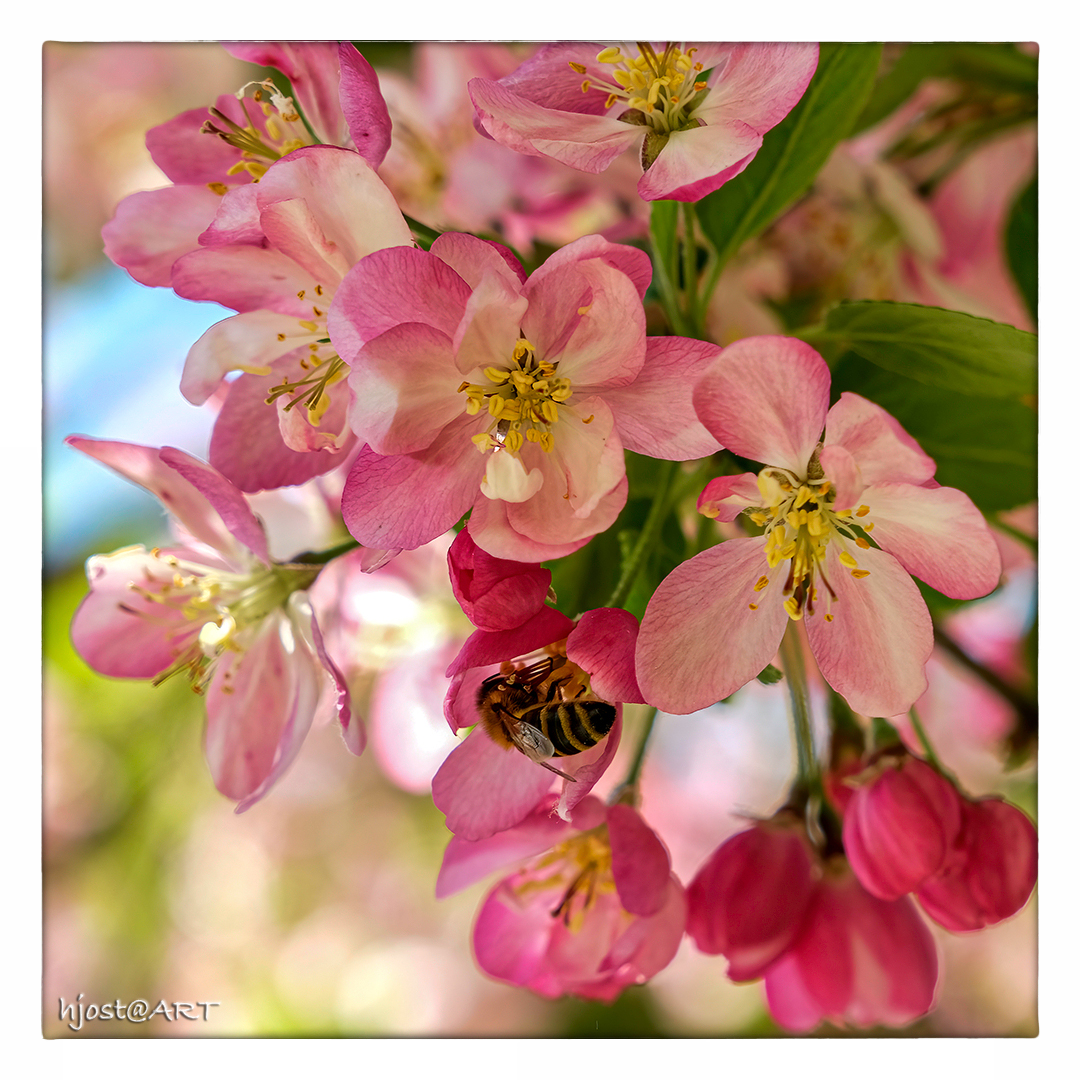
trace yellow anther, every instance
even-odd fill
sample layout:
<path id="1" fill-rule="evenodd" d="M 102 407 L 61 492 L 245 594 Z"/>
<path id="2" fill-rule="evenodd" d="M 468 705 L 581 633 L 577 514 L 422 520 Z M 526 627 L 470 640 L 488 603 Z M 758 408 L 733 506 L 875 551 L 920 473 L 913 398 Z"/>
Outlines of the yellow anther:
<path id="1" fill-rule="evenodd" d="M 306 289 L 301 289 L 296 294 L 298 299 L 303 300 L 306 294 Z"/>
<path id="2" fill-rule="evenodd" d="M 597 54 L 596 59 L 598 63 L 615 63 L 622 59 L 621 52 L 619 47 L 607 47 Z"/>
<path id="3" fill-rule="evenodd" d="M 246 162 L 240 161 L 227 169 L 226 175 L 230 176 L 234 176 L 245 170 Z"/>
<path id="4" fill-rule="evenodd" d="M 768 586 L 769 582 L 768 576 L 762 575 L 755 584 L 754 589 L 755 591 L 760 592 Z"/>
<path id="5" fill-rule="evenodd" d="M 536 428 L 531 427 L 525 431 L 525 436 L 528 442 L 538 442 L 539 438 L 539 433 Z"/>
<path id="6" fill-rule="evenodd" d="M 707 505 L 700 508 L 699 511 L 702 515 L 710 519 L 714 519 L 718 517 L 719 513 L 719 508 L 714 506 L 709 506 Z"/>
<path id="7" fill-rule="evenodd" d="M 548 400 L 544 400 L 540 406 L 540 411 L 544 420 L 549 423 L 553 423 L 557 422 L 559 418 L 557 405 L 554 401 Z"/>
<path id="8" fill-rule="evenodd" d="M 484 368 L 484 374 L 487 379 L 492 382 L 500 385 L 506 382 L 509 378 L 509 372 L 501 368 L 492 367 Z"/>
<path id="9" fill-rule="evenodd" d="M 585 74 L 587 70 L 586 66 L 577 62 L 570 61 L 568 63 L 570 68 L 579 74 Z"/>
<path id="10" fill-rule="evenodd" d="M 538 441 L 542 449 L 549 453 L 553 451 L 554 447 L 554 436 L 549 432 L 541 432 L 538 437 Z"/>
<path id="11" fill-rule="evenodd" d="M 628 88 L 631 84 L 632 78 L 629 72 L 620 69 L 613 72 L 613 78 L 618 84 L 624 88 Z"/>
<path id="12" fill-rule="evenodd" d="M 243 365 L 239 365 L 239 370 L 251 375 L 264 376 L 271 374 L 271 368 L 267 366 Z"/>
<path id="13" fill-rule="evenodd" d="M 493 395 L 487 399 L 488 413 L 495 418 L 499 418 L 502 414 L 508 400 L 498 395 Z"/>
<path id="14" fill-rule="evenodd" d="M 831 481 L 825 478 L 818 486 L 818 496 L 821 497 L 825 496 L 832 488 Z"/>
<path id="15" fill-rule="evenodd" d="M 604 105 L 605 109 L 609 109 L 614 105 L 617 100 L 617 96 L 615 93 L 611 93 L 607 98 Z"/>
<path id="16" fill-rule="evenodd" d="M 800 485 L 795 501 L 794 506 L 797 508 L 801 508 L 812 497 L 812 493 L 807 485 Z"/>
<path id="17" fill-rule="evenodd" d="M 869 522 L 862 526 L 867 533 L 872 532 L 875 526 L 873 522 Z"/>
<path id="18" fill-rule="evenodd" d="M 286 340 L 286 335 L 283 333 L 279 333 L 275 336 L 277 336 L 277 341 L 282 342 Z"/>
<path id="19" fill-rule="evenodd" d="M 824 621 L 828 622 L 832 622 L 834 617 L 831 613 L 826 613 L 824 616 Z"/>
<path id="20" fill-rule="evenodd" d="M 472 436 L 472 440 L 479 450 L 483 453 L 497 445 L 488 433 L 482 433 Z"/>
<path id="21" fill-rule="evenodd" d="M 704 80 L 699 80 L 694 83 L 694 90 L 698 92 L 705 89 L 708 83 Z M 701 70 L 701 65 L 697 64 L 695 70 Z"/>
<path id="22" fill-rule="evenodd" d="M 868 505 L 863 504 L 859 506 L 855 513 L 855 516 L 860 517 L 864 517 L 871 511 Z"/>
<path id="23" fill-rule="evenodd" d="M 457 389 L 457 393 L 461 393 L 469 388 L 471 384 L 466 380 L 461 383 Z"/>
<path id="24" fill-rule="evenodd" d="M 316 332 L 319 328 L 317 324 L 309 320 L 299 320 L 299 325 L 303 328 L 311 332 Z"/>
<path id="25" fill-rule="evenodd" d="M 758 605 L 752 602 L 747 605 L 752 612 L 758 610 Z"/>
<path id="26" fill-rule="evenodd" d="M 569 380 L 560 380 L 560 384 L 555 389 L 551 391 L 551 395 L 552 399 L 560 403 L 566 401 L 572 394 L 572 389 Z"/>
<path id="27" fill-rule="evenodd" d="M 481 405 L 480 401 L 471 396 L 467 399 L 466 406 L 466 410 L 467 414 L 473 416 L 478 415 Z"/>
<path id="28" fill-rule="evenodd" d="M 871 545 L 870 545 L 868 541 L 861 537 L 857 537 L 855 541 L 858 546 L 863 549 L 869 549 Z"/>
<path id="29" fill-rule="evenodd" d="M 588 92 L 592 85 L 590 80 L 586 79 L 581 84 L 581 92 L 584 93 Z"/>
<path id="30" fill-rule="evenodd" d="M 267 117 L 266 124 L 266 129 L 271 138 L 276 141 L 281 141 L 283 133 L 280 127 L 274 118 L 270 115 L 269 106 L 263 105 L 264 113 Z"/>
<path id="31" fill-rule="evenodd" d="M 222 182 L 215 181 L 208 183 L 206 185 L 209 190 L 218 195 L 223 195 L 227 193 L 229 189 L 227 185 Z"/>
<path id="32" fill-rule="evenodd" d="M 519 430 L 511 430 L 506 434 L 503 446 L 512 453 L 518 452 L 524 444 L 524 437 Z"/>
<path id="33" fill-rule="evenodd" d="M 847 567 L 853 569 L 858 567 L 857 560 L 848 552 L 845 551 L 840 553 L 839 558 L 841 563 Z"/>
<path id="34" fill-rule="evenodd" d="M 794 597 L 790 597 L 785 600 L 783 605 L 785 610 L 793 621 L 797 621 L 801 619 L 803 614 L 801 607 Z"/>
<path id="35" fill-rule="evenodd" d="M 312 307 L 313 314 L 318 318 L 322 317 L 324 313 L 321 309 L 314 305 Z"/>
<path id="36" fill-rule="evenodd" d="M 314 288 L 315 293 L 320 296 L 323 295 L 324 290 L 321 284 L 316 284 Z"/>
<path id="37" fill-rule="evenodd" d="M 630 71 L 631 84 L 634 88 L 640 90 L 647 86 L 649 81 L 647 76 L 640 68 L 636 68 Z"/>
<path id="38" fill-rule="evenodd" d="M 866 577 L 870 575 L 870 571 L 863 569 L 851 570 L 851 576 L 856 579 L 861 579 Z"/>
<path id="39" fill-rule="evenodd" d="M 588 314 L 591 309 L 592 304 L 579 307 L 577 312 L 579 316 L 584 316 Z"/>

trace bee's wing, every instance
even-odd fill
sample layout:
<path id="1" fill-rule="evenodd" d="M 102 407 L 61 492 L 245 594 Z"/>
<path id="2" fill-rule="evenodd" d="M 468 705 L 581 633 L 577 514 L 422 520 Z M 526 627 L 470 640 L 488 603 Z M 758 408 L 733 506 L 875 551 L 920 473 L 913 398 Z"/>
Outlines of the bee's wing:
<path id="1" fill-rule="evenodd" d="M 538 729 L 528 724 L 521 723 L 516 725 L 508 730 L 511 740 L 522 753 L 535 762 L 541 763 L 555 756 L 555 749 L 550 740 Z"/>

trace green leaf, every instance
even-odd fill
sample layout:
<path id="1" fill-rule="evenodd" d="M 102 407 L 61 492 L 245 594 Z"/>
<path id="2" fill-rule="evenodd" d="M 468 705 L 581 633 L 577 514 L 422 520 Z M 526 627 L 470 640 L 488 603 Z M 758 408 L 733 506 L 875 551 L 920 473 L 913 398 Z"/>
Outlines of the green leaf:
<path id="1" fill-rule="evenodd" d="M 771 664 L 768 664 L 756 677 L 758 681 L 765 685 L 772 685 L 784 679 L 783 672 Z"/>
<path id="2" fill-rule="evenodd" d="M 1010 269 L 1033 320 L 1037 319 L 1038 235 L 1038 188 L 1037 173 L 1013 204 L 1005 230 L 1005 246 Z"/>
<path id="3" fill-rule="evenodd" d="M 801 100 L 781 123 L 765 135 L 763 145 L 745 171 L 696 204 L 701 228 L 717 250 L 720 265 L 725 264 L 743 242 L 758 235 L 805 192 L 839 141 L 846 137 L 870 93 L 879 64 L 881 48 L 879 44 L 822 43 L 817 70 Z"/>
<path id="4" fill-rule="evenodd" d="M 944 486 L 955 487 L 967 493 L 985 515 L 1031 502 L 1036 494 L 1036 418 L 1033 410 L 1018 401 L 965 395 L 887 373 L 850 352 L 836 365 L 833 377 L 833 397 L 844 391 L 853 391 L 885 408 L 938 464 L 935 479 Z"/>
<path id="5" fill-rule="evenodd" d="M 407 215 L 403 215 L 407 224 L 412 232 L 418 243 L 423 250 L 429 250 L 431 246 L 440 234 L 438 231 L 426 225 Z"/>
<path id="6" fill-rule="evenodd" d="M 1036 392 L 1036 335 L 1005 324 L 941 308 L 884 301 L 843 302 L 827 313 L 824 326 L 796 333 L 809 343 L 849 349 L 881 368 L 923 383 L 966 394 L 990 397 L 1018 397 Z"/>

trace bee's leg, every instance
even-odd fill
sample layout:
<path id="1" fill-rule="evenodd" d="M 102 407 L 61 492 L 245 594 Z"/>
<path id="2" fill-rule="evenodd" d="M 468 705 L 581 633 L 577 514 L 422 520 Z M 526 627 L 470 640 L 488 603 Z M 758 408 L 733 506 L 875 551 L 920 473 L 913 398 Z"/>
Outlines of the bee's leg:
<path id="1" fill-rule="evenodd" d="M 558 769 L 544 761 L 538 761 L 536 763 L 565 779 L 571 782 L 576 782 L 576 778 Z"/>

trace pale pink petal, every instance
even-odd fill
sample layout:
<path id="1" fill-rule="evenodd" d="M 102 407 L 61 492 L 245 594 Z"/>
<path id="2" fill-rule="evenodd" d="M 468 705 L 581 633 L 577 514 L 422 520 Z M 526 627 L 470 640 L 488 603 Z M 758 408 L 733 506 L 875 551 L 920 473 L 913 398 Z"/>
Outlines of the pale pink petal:
<path id="1" fill-rule="evenodd" d="M 502 244 L 463 233 L 447 232 L 441 234 L 431 245 L 430 251 L 457 272 L 470 288 L 476 288 L 487 272 L 494 272 L 503 276 L 509 286 L 526 283 L 526 275 L 519 261 L 509 249 Z"/>
<path id="2" fill-rule="evenodd" d="M 653 916 L 636 920 L 635 925 L 641 929 L 634 936 L 638 941 L 629 961 L 632 965 L 631 973 L 635 982 L 647 980 L 665 968 L 674 958 L 680 946 L 686 926 L 687 906 L 685 890 L 674 874 L 668 876 L 663 907 Z M 625 952 L 624 942 L 620 939 L 613 947 L 602 968 L 619 971 Z M 618 991 L 622 990 L 622 983 L 626 976 L 620 973 Z M 631 927 L 624 936 L 629 938 L 635 928 Z"/>
<path id="3" fill-rule="evenodd" d="M 642 129 L 611 118 L 544 108 L 490 80 L 474 79 L 469 82 L 469 92 L 483 128 L 497 141 L 521 153 L 542 154 L 584 171 L 596 173 L 604 170 L 616 156 L 642 139 Z"/>
<path id="4" fill-rule="evenodd" d="M 218 208 L 211 223 L 198 237 L 199 246 L 221 246 L 237 244 L 247 244 L 266 247 L 266 240 L 259 214 L 257 199 L 258 193 L 254 185 L 245 184 L 231 189 L 221 196 Z"/>
<path id="5" fill-rule="evenodd" d="M 522 319 L 528 305 L 517 280 L 507 280 L 510 276 L 505 270 L 487 272 L 475 287 L 469 299 L 461 322 L 454 335 L 453 345 L 458 373 L 465 374 L 491 366 L 506 367 L 519 337 Z"/>
<path id="6" fill-rule="evenodd" d="M 554 846 L 571 829 L 571 825 L 554 814 L 554 796 L 548 796 L 518 825 L 481 841 L 470 841 L 454 835 L 447 845 L 436 884 L 436 898 L 443 899 L 480 880 L 495 870 L 525 860 Z"/>
<path id="7" fill-rule="evenodd" d="M 358 456 L 348 476 L 342 496 L 342 514 L 351 534 L 367 547 L 413 549 L 440 536 L 454 525 L 481 495 L 479 488 L 486 461 L 469 438 L 477 427 L 477 418 L 465 417 L 448 425 L 427 449 L 412 455 L 380 456 L 366 446 Z"/>
<path id="8" fill-rule="evenodd" d="M 245 244 L 203 248 L 185 255 L 173 265 L 172 285 L 177 294 L 191 300 L 212 300 L 241 312 L 267 309 L 299 319 L 311 319 L 311 305 L 297 297 L 299 292 L 312 292 L 316 283 L 301 266 L 281 252 Z"/>
<path id="9" fill-rule="evenodd" d="M 836 510 L 854 509 L 860 505 L 860 497 L 863 493 L 865 485 L 856 460 L 846 448 L 838 445 L 824 446 L 818 457 L 825 475 L 830 481 L 835 494 L 835 501 L 833 505 Z"/>
<path id="10" fill-rule="evenodd" d="M 275 372 L 267 376 L 244 375 L 229 384 L 226 398 L 215 423 L 209 450 L 210 463 L 242 491 L 252 492 L 300 484 L 343 463 L 356 443 L 353 437 L 339 451 L 297 452 L 287 447 L 282 438 L 277 410 L 265 403 L 271 388 L 281 380 Z"/>
<path id="11" fill-rule="evenodd" d="M 467 840 L 482 840 L 520 824 L 550 788 L 554 775 L 515 749 L 501 746 L 492 741 L 482 727 L 477 727 L 447 758 L 432 780 L 432 798 L 435 806 L 446 814 L 446 825 L 449 830 Z"/>
<path id="12" fill-rule="evenodd" d="M 134 193 L 120 202 L 113 217 L 102 229 L 105 253 L 113 262 L 122 267 L 137 281 L 148 286 L 170 286 L 172 268 L 179 258 L 199 248 L 199 237 L 212 221 L 222 197 L 201 186 L 184 185 Z"/>
<path id="13" fill-rule="evenodd" d="M 299 327 L 294 319 L 272 312 L 259 310 L 227 318 L 213 325 L 198 339 L 188 352 L 180 384 L 181 394 L 194 405 L 204 404 L 217 388 L 225 374 L 236 369 L 265 367 L 310 340 L 313 335 Z M 279 335 L 285 335 L 285 341 L 279 340 Z"/>
<path id="14" fill-rule="evenodd" d="M 633 915 L 653 916 L 663 907 L 666 900 L 671 870 L 670 856 L 658 836 L 644 821 L 636 810 L 624 803 L 608 807 L 607 820 L 612 856 L 612 872 L 622 906 Z"/>
<path id="15" fill-rule="evenodd" d="M 693 407 L 693 390 L 699 376 L 720 354 L 720 348 L 707 342 L 677 337 L 647 337 L 645 361 L 633 383 L 625 386 L 604 388 L 601 396 L 614 413 L 617 430 L 625 447 L 633 452 L 667 460 L 690 460 L 708 456 L 722 447 L 698 419 Z"/>
<path id="16" fill-rule="evenodd" d="M 88 665 L 104 676 L 149 679 L 168 668 L 193 641 L 201 626 L 200 622 L 187 619 L 180 608 L 150 600 L 128 586 L 133 583 L 157 592 L 161 585 L 171 582 L 174 571 L 164 560 L 171 556 L 187 560 L 199 557 L 183 549 L 163 549 L 159 558 L 140 547 L 132 547 L 106 555 L 95 555 L 87 561 L 86 572 L 91 591 L 82 601 L 71 622 L 71 638 L 76 650 Z"/>
<path id="17" fill-rule="evenodd" d="M 339 102 L 353 143 L 362 157 L 375 169 L 381 164 L 391 144 L 391 122 L 387 107 L 379 88 L 378 78 L 373 68 L 351 43 L 341 41 L 338 52 L 340 72 Z"/>
<path id="18" fill-rule="evenodd" d="M 394 247 L 373 253 L 352 268 L 336 291 L 327 322 L 330 337 L 340 357 L 350 364 L 365 342 L 402 323 L 422 323 L 440 330 L 452 339 L 464 313 L 471 292 L 464 280 L 442 260 L 428 252 L 408 247 Z"/>
<path id="19" fill-rule="evenodd" d="M 825 424 L 831 379 L 828 367 L 819 354 L 798 339 L 775 336 L 746 338 L 727 346 L 699 382 L 692 399 L 700 421 L 723 445 L 739 455 L 764 464 L 784 467 L 802 477 Z"/>
<path id="20" fill-rule="evenodd" d="M 639 621 L 631 613 L 618 608 L 602 608 L 585 612 L 567 639 L 567 657 L 589 674 L 591 688 L 598 697 L 610 702 L 644 702 L 635 675 L 634 661 Z"/>
<path id="21" fill-rule="evenodd" d="M 968 497 L 957 489 L 945 487 L 928 488 L 907 484 L 879 483 L 864 490 L 862 499 L 871 509 L 865 520 L 874 522 L 873 539 L 897 559 L 905 569 L 947 596 L 965 600 L 984 596 L 998 586 L 1001 573 L 1000 552 L 985 519 Z"/>
<path id="22" fill-rule="evenodd" d="M 509 504 L 524 503 L 532 498 L 540 489 L 544 482 L 544 473 L 539 467 L 528 468 L 521 459 L 509 453 L 496 450 L 487 456 L 487 465 L 484 477 L 481 483 L 481 492 L 491 501 L 502 501 Z"/>
<path id="23" fill-rule="evenodd" d="M 591 539 L 591 535 L 585 535 L 566 543 L 550 544 L 537 541 L 513 528 L 508 519 L 508 507 L 513 504 L 484 498 L 474 505 L 469 521 L 470 532 L 478 545 L 495 557 L 523 562 L 538 563 L 566 556 L 579 549 Z M 626 499 L 626 480 L 601 500 L 596 512 L 599 517 L 608 511 L 609 505 L 618 502 L 612 521 L 617 516 Z"/>
<path id="24" fill-rule="evenodd" d="M 643 301 L 652 277 L 652 265 L 647 255 L 639 249 L 626 244 L 612 242 L 599 235 L 591 234 L 577 239 L 565 245 L 548 257 L 542 265 L 530 275 L 529 281 L 534 289 L 547 277 L 553 275 L 561 277 L 576 264 L 595 258 L 600 260 L 603 264 L 628 276 L 634 284 L 639 296 Z"/>
<path id="25" fill-rule="evenodd" d="M 159 452 L 161 460 L 200 492 L 218 514 L 231 534 L 244 545 L 264 564 L 270 563 L 265 531 L 241 492 L 227 479 L 211 466 L 176 448 L 166 447 Z"/>
<path id="26" fill-rule="evenodd" d="M 838 402 L 828 411 L 824 441 L 826 446 L 842 446 L 854 457 L 866 485 L 892 481 L 921 484 L 932 477 L 936 467 L 934 462 L 890 414 L 880 407 L 856 394 L 843 392 Z"/>
<path id="27" fill-rule="evenodd" d="M 347 679 L 327 651 L 324 639 L 306 593 L 295 592 L 290 595 L 288 603 L 294 622 L 305 636 L 309 629 L 311 640 L 309 644 L 334 684 L 334 709 L 342 731 L 343 742 L 353 755 L 361 755 L 366 745 L 366 734 L 361 717 L 353 711 Z"/>
<path id="28" fill-rule="evenodd" d="M 892 716 L 907 711 L 927 687 L 924 668 L 933 648 L 933 631 L 930 617 L 918 588 L 896 559 L 883 551 L 855 549 L 860 568 L 869 571 L 869 576 L 856 580 L 839 561 L 836 541 L 828 546 L 824 573 L 836 595 L 829 606 L 826 602 L 827 590 L 818 585 L 819 595 L 815 612 L 804 619 L 813 654 L 825 679 L 857 711 L 869 716 Z M 824 614 L 831 608 L 832 621 L 825 621 Z"/>
<path id="29" fill-rule="evenodd" d="M 182 525 L 191 536 L 224 553 L 232 553 L 235 544 L 227 526 L 203 493 L 162 458 L 160 449 L 134 444 L 94 439 L 73 435 L 64 440 L 67 444 L 100 462 L 153 494 Z"/>
<path id="30" fill-rule="evenodd" d="M 724 522 L 734 521 L 745 508 L 756 505 L 761 501 L 761 493 L 757 483 L 757 475 L 752 472 L 732 476 L 728 475 L 717 477 L 710 481 L 703 490 L 697 501 L 697 508 L 704 516 Z"/>
<path id="31" fill-rule="evenodd" d="M 462 379 L 455 365 L 450 339 L 441 331 L 416 322 L 391 328 L 368 342 L 354 359 L 348 381 L 353 395 L 348 421 L 354 432 L 376 453 L 384 455 L 409 454 L 424 450 L 431 445 L 447 424 L 464 414 L 466 399 L 458 391 Z"/>
<path id="32" fill-rule="evenodd" d="M 573 756 L 558 758 L 559 767 L 574 778 L 574 782 L 560 780 L 562 788 L 556 810 L 561 818 L 570 819 L 578 805 L 586 798 L 612 762 L 620 744 L 622 731 L 622 704 L 617 704 L 616 709 L 616 718 L 612 729 L 596 746 Z"/>
<path id="33" fill-rule="evenodd" d="M 447 677 L 453 677 L 469 668 L 478 668 L 498 664 L 533 651 L 563 639 L 574 629 L 574 621 L 555 609 L 545 606 L 526 622 L 515 628 L 503 631 L 476 630 L 466 641 L 458 654 L 446 670 Z"/>
<path id="34" fill-rule="evenodd" d="M 758 675 L 774 657 L 789 618 L 782 605 L 782 576 L 787 570 L 779 568 L 770 587 L 756 593 L 754 584 L 770 574 L 762 537 L 728 540 L 679 565 L 660 585 L 650 601 L 642 621 L 637 648 L 637 678 L 646 701 L 671 714 L 693 713 L 728 696 Z"/>
<path id="35" fill-rule="evenodd" d="M 681 201 L 695 201 L 715 190 L 745 169 L 762 145 L 762 133 L 735 118 L 715 124 L 673 132 L 653 163 L 643 174 L 638 185 L 638 193 L 644 200 L 673 199 Z"/>

